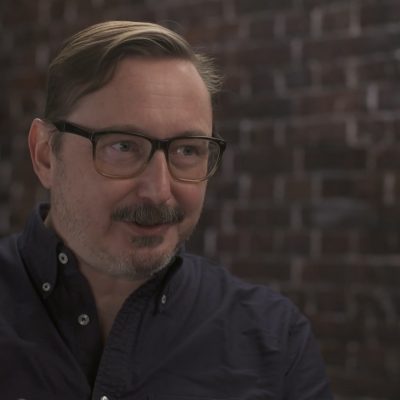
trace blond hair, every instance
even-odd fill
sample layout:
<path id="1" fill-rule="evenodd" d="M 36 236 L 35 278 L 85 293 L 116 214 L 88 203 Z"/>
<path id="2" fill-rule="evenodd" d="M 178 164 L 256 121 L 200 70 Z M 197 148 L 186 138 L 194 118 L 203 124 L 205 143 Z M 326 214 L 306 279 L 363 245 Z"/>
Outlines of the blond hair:
<path id="1" fill-rule="evenodd" d="M 94 25 L 75 34 L 64 43 L 59 53 L 50 64 L 48 73 L 47 96 L 45 110 L 45 119 L 52 121 L 65 117 L 82 97 L 103 87 L 112 77 L 116 66 L 121 59 L 127 56 L 135 56 L 157 58 L 172 58 L 187 59 L 194 64 L 203 80 L 212 98 L 220 89 L 221 79 L 215 68 L 211 59 L 195 52 L 184 38 L 178 34 L 164 27 L 152 23 L 125 21 L 109 21 Z"/>

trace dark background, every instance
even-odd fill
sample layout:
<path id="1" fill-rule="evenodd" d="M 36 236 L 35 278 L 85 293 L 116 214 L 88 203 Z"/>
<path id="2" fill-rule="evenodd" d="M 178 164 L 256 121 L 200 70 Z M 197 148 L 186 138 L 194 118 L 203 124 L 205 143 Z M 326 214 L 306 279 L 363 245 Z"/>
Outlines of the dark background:
<path id="1" fill-rule="evenodd" d="M 219 260 L 235 274 L 251 281 L 265 283 L 288 295 L 311 319 L 325 359 L 337 400 L 400 399 L 400 290 L 400 129 L 400 0 L 169 0 L 157 1 L 5 0 L 0 5 L 0 235 L 21 229 L 34 203 L 46 196 L 31 171 L 26 139 L 32 117 L 41 115 L 43 108 L 46 70 L 48 62 L 63 39 L 87 25 L 109 19 L 127 19 L 159 22 L 181 33 L 196 47 L 214 56 L 226 76 L 225 90 L 216 109 L 220 133 L 230 142 L 222 170 L 210 184 L 204 217 L 192 241 L 193 250 Z"/>

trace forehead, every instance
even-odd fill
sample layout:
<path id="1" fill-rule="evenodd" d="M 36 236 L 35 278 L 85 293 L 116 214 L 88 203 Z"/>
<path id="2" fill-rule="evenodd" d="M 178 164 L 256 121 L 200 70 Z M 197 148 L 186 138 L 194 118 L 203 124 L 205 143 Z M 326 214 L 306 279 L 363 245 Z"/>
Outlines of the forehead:
<path id="1" fill-rule="evenodd" d="M 101 129 L 111 126 L 127 126 L 132 125 L 141 127 L 145 130 L 157 131 L 162 125 L 164 130 L 173 130 L 191 129 L 207 131 L 211 130 L 212 124 L 211 98 L 206 86 L 195 67 L 190 61 L 177 59 L 153 59 L 128 57 L 119 62 L 112 78 L 104 87 L 81 98 L 68 118 L 72 121 L 96 129 Z"/>

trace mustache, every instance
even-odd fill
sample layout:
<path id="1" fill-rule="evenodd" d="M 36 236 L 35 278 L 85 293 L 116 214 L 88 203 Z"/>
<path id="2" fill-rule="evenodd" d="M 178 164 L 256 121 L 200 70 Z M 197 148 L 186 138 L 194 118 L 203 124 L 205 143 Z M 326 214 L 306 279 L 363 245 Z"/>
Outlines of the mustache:
<path id="1" fill-rule="evenodd" d="M 155 225 L 179 223 L 185 218 L 185 214 L 180 207 L 171 207 L 164 205 L 159 206 L 147 204 L 132 207 L 127 206 L 116 209 L 112 214 L 112 220 L 133 223 L 144 226 L 151 226 Z"/>

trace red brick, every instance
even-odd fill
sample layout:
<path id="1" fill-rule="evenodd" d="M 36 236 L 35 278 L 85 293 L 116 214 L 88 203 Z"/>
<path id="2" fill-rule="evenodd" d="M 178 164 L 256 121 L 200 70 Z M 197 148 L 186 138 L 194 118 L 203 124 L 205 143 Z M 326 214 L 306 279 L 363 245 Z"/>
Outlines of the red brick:
<path id="1" fill-rule="evenodd" d="M 360 321 L 364 321 L 368 319 L 374 318 L 375 321 L 379 321 L 379 323 L 383 323 L 386 319 L 386 315 L 384 307 L 382 302 L 380 298 L 376 296 L 376 294 L 367 292 L 369 293 L 357 293 L 352 300 L 355 309 L 354 314 L 354 318 Z"/>
<path id="2" fill-rule="evenodd" d="M 393 140 L 396 142 L 394 143 L 399 143 L 400 141 L 400 119 L 398 118 L 397 118 L 392 121 L 393 125 Z"/>
<path id="3" fill-rule="evenodd" d="M 362 283 L 367 285 L 373 282 L 376 287 L 386 287 L 388 291 L 390 288 L 394 288 L 398 287 L 400 280 L 400 267 L 396 264 L 391 264 L 387 261 L 379 264 L 381 265 L 375 265 L 355 264 L 350 266 L 347 272 L 348 272 L 349 281 L 352 282 Z"/>
<path id="4" fill-rule="evenodd" d="M 380 88 L 379 93 L 379 101 L 378 105 L 379 109 L 384 110 L 395 110 L 397 111 L 400 107 L 400 85 L 392 83 L 390 85 Z"/>
<path id="5" fill-rule="evenodd" d="M 364 254 L 374 254 L 391 255 L 395 254 L 400 255 L 400 232 L 396 231 L 390 231 L 381 227 L 368 231 L 366 230 L 358 234 L 358 251 Z"/>
<path id="6" fill-rule="evenodd" d="M 400 349 L 399 346 L 400 328 L 397 322 L 396 322 L 400 316 L 400 299 L 396 289 L 395 292 L 390 296 L 391 302 L 395 304 L 396 308 L 396 321 L 390 323 L 388 322 L 380 324 L 375 327 L 375 333 L 376 337 L 379 342 L 384 344 L 389 347 L 397 347 L 398 353 Z M 397 364 L 399 370 L 400 368 L 400 357 L 397 357 L 398 362 Z"/>
<path id="7" fill-rule="evenodd" d="M 258 281 L 259 282 L 261 278 L 264 283 L 269 283 L 285 281 L 290 281 L 290 266 L 288 263 L 277 260 L 259 259 L 253 259 L 248 257 L 242 258 L 238 257 L 233 260 L 231 270 L 234 274 L 238 276 L 254 282 Z"/>
<path id="8" fill-rule="evenodd" d="M 11 29 L 20 28 L 20 27 L 30 23 L 33 20 L 37 20 L 39 11 L 39 7 L 37 2 L 33 2 L 28 0 L 20 0 L 12 4 L 7 4 L 3 3 L 1 18 L 2 22 L 2 25 Z"/>
<path id="9" fill-rule="evenodd" d="M 287 143 L 293 145 L 298 145 L 302 146 L 311 145 L 325 145 L 329 146 L 334 145 L 336 146 L 341 145 L 345 145 L 347 140 L 346 131 L 346 125 L 344 121 L 331 121 L 324 119 L 325 120 L 314 122 L 315 121 L 310 121 L 298 123 L 290 123 L 287 125 L 285 130 Z"/>
<path id="10" fill-rule="evenodd" d="M 258 209 L 254 208 L 248 209 L 242 208 L 236 209 L 234 213 L 234 224 L 239 227 L 244 227 L 256 229 L 262 228 L 269 229 L 273 227 L 286 227 L 289 225 L 290 217 L 290 210 L 288 207 L 276 205 L 273 205 Z"/>
<path id="11" fill-rule="evenodd" d="M 275 77 L 273 71 L 264 69 L 262 70 L 254 70 L 249 78 L 249 82 L 252 94 L 256 96 L 264 94 L 271 94 L 276 92 Z"/>
<path id="12" fill-rule="evenodd" d="M 246 230 L 240 229 L 242 237 L 244 243 L 245 241 L 244 251 L 248 254 L 272 254 L 275 248 L 276 238 L 274 233 L 272 229 L 255 229 L 251 228 Z"/>
<path id="13" fill-rule="evenodd" d="M 208 185 L 208 189 L 210 192 L 210 196 L 208 196 L 208 201 L 217 201 L 221 196 L 227 199 L 237 199 L 239 195 L 239 183 L 237 179 L 228 180 L 223 178 L 221 171 L 218 171 L 214 177 L 209 181 Z"/>
<path id="14" fill-rule="evenodd" d="M 283 172 L 287 172 L 291 170 L 293 165 L 293 154 L 284 147 L 269 147 L 260 151 L 259 149 L 255 149 L 252 151 L 243 151 L 236 155 L 234 164 L 235 170 L 242 171 L 255 176 Z"/>
<path id="15" fill-rule="evenodd" d="M 296 66 L 285 70 L 283 74 L 285 81 L 286 88 L 290 91 L 296 90 L 309 87 L 312 83 L 311 79 L 311 72 L 308 66 L 300 67 Z"/>
<path id="16" fill-rule="evenodd" d="M 378 220 L 381 227 L 388 231 L 398 228 L 400 223 L 400 206 L 396 203 L 395 205 L 383 206 L 383 205 L 376 209 L 376 219 Z"/>
<path id="17" fill-rule="evenodd" d="M 268 118 L 275 119 L 282 118 L 291 114 L 292 110 L 292 103 L 291 99 L 285 98 L 278 98 L 274 97 L 269 94 L 265 96 L 254 96 L 248 99 L 241 98 L 230 93 L 230 94 L 223 98 L 224 106 L 220 113 L 220 118 L 228 118 L 231 120 L 239 121 L 244 118 Z"/>
<path id="18" fill-rule="evenodd" d="M 235 3 L 238 14 L 254 13 L 267 12 L 271 12 L 271 10 L 282 10 L 289 9 L 292 5 L 292 0 L 269 0 L 267 5 L 264 0 L 236 0 Z"/>
<path id="19" fill-rule="evenodd" d="M 310 171 L 314 170 L 337 171 L 350 171 L 365 170 L 367 161 L 367 150 L 360 148 L 355 148 L 340 146 L 311 146 L 305 149 L 304 162 L 306 170 Z"/>
<path id="20" fill-rule="evenodd" d="M 332 63 L 322 63 L 319 68 L 318 73 L 318 83 L 325 88 L 346 87 L 347 83 L 347 76 L 346 65 L 342 63 L 338 64 L 330 62 Z"/>
<path id="21" fill-rule="evenodd" d="M 250 199 L 257 201 L 273 201 L 275 195 L 274 192 L 275 188 L 275 184 L 273 176 L 261 176 L 256 177 L 252 176 L 251 179 L 251 183 L 249 195 Z"/>
<path id="22" fill-rule="evenodd" d="M 217 105 L 216 114 L 218 115 L 218 119 L 215 123 L 215 127 L 214 128 L 216 133 L 224 138 L 228 142 L 228 146 L 227 152 L 239 145 L 241 133 L 239 127 L 237 123 L 233 123 L 233 124 L 222 122 L 219 115 L 218 107 Z"/>
<path id="23" fill-rule="evenodd" d="M 328 115 L 330 116 L 336 113 L 346 113 L 346 114 L 363 112 L 367 110 L 366 103 L 366 94 L 364 89 L 345 89 L 345 90 L 306 94 L 297 98 L 294 104 L 294 113 L 300 115 Z"/>
<path id="24" fill-rule="evenodd" d="M 304 59 L 311 60 L 330 61 L 334 55 L 335 61 L 344 58 L 365 56 L 363 55 L 380 54 L 386 52 L 388 53 L 397 50 L 400 37 L 400 33 L 396 32 L 387 32 L 384 31 L 362 36 L 342 36 L 338 37 L 334 36 L 328 38 L 309 40 L 304 43 Z"/>
<path id="25" fill-rule="evenodd" d="M 240 100 L 232 99 L 232 97 L 238 97 L 241 92 L 242 88 L 248 84 L 248 77 L 242 72 L 238 70 L 230 70 L 222 66 L 224 73 L 223 91 L 219 94 L 218 99 L 218 104 L 223 104 L 224 108 L 220 107 L 219 114 L 222 116 L 229 111 L 228 104 L 231 103 L 233 108 Z"/>
<path id="26" fill-rule="evenodd" d="M 331 254 L 333 255 L 344 254 L 349 253 L 352 249 L 352 236 L 351 232 L 347 232 L 344 230 L 333 230 L 329 231 L 323 231 L 321 235 L 321 253 L 327 255 Z"/>
<path id="27" fill-rule="evenodd" d="M 384 195 L 384 180 L 382 175 L 365 175 L 357 177 L 326 178 L 322 180 L 321 187 L 321 197 L 326 198 L 333 197 L 354 198 L 376 202 L 382 202 Z"/>
<path id="28" fill-rule="evenodd" d="M 248 68 L 252 68 L 256 65 L 271 68 L 281 67 L 290 64 L 291 60 L 291 49 L 290 42 L 286 40 L 278 40 L 271 42 L 258 42 L 254 44 L 250 43 L 245 43 L 245 45 L 238 48 L 233 55 L 231 54 L 235 60 L 235 64 L 241 67 Z"/>
<path id="29" fill-rule="evenodd" d="M 376 151 L 376 168 L 379 170 L 392 170 L 397 171 L 400 167 L 400 143 L 389 146 L 381 147 Z"/>
<path id="30" fill-rule="evenodd" d="M 309 35 L 311 29 L 310 26 L 310 14 L 303 10 L 299 11 L 291 10 L 284 14 L 285 22 L 285 36 L 293 38 L 294 37 L 304 37 Z"/>
<path id="31" fill-rule="evenodd" d="M 275 32 L 275 25 L 276 17 L 271 15 L 262 15 L 249 20 L 249 40 L 256 40 L 260 39 L 264 41 L 273 39 L 275 35 L 274 30 Z"/>
<path id="32" fill-rule="evenodd" d="M 382 118 L 376 117 L 369 117 L 367 116 L 363 118 L 357 118 L 356 121 L 357 137 L 361 142 L 370 144 L 374 144 L 382 142 L 387 143 L 390 137 L 396 130 L 394 126 L 394 122 L 391 120 L 386 120 Z"/>
<path id="33" fill-rule="evenodd" d="M 275 253 L 279 254 L 283 254 L 289 256 L 295 256 L 293 255 L 302 256 L 310 256 L 310 233 L 306 231 L 285 231 L 280 234 L 280 240 L 276 241 L 275 249 Z"/>
<path id="34" fill-rule="evenodd" d="M 322 262 L 318 262 L 310 263 L 306 264 L 303 269 L 302 279 L 306 282 L 311 283 L 315 283 L 328 282 L 331 284 L 336 284 L 342 285 L 348 283 L 348 272 L 349 266 L 340 263 L 336 264 L 330 264 Z"/>
<path id="35" fill-rule="evenodd" d="M 373 3 L 374 2 L 367 3 L 369 2 L 360 3 L 360 23 L 362 27 L 372 27 L 383 26 L 389 24 L 398 24 L 400 12 L 400 4 L 395 0 L 383 0 Z"/>
<path id="36" fill-rule="evenodd" d="M 320 314 L 312 316 L 312 322 L 313 328 L 322 343 L 330 342 L 332 340 L 337 340 L 346 344 L 350 342 L 359 342 L 360 340 L 364 340 L 366 334 L 364 326 L 357 321 L 350 318 L 347 319 L 343 318 L 334 318 L 330 315 Z M 333 331 L 335 335 L 332 335 Z"/>
<path id="37" fill-rule="evenodd" d="M 199 21 L 198 18 L 195 18 L 195 14 L 193 14 L 194 21 L 189 25 L 188 25 L 184 34 L 185 38 L 195 47 L 198 43 L 202 48 L 205 46 L 211 46 L 217 44 L 222 45 L 236 42 L 240 40 L 239 34 L 240 30 L 239 26 L 237 22 L 226 22 L 221 18 L 219 18 L 217 23 L 210 24 L 205 27 L 203 20 Z M 218 10 L 214 12 L 217 16 L 223 11 Z"/>
<path id="38" fill-rule="evenodd" d="M 246 244 L 245 242 L 247 239 L 245 233 L 241 232 L 229 233 L 231 234 L 223 233 L 218 233 L 217 237 L 216 246 L 219 254 L 225 252 L 229 253 L 234 252 L 239 252 L 237 253 L 243 252 L 243 249 Z"/>
<path id="39" fill-rule="evenodd" d="M 350 5 L 344 4 L 343 6 L 328 8 L 323 10 L 322 14 L 322 18 L 321 29 L 323 33 L 330 33 L 339 31 L 349 31 L 351 23 L 351 16 L 352 10 Z"/>
<path id="40" fill-rule="evenodd" d="M 356 263 L 352 264 L 344 261 L 330 262 L 320 260 L 306 264 L 303 271 L 303 278 L 305 282 L 314 283 L 322 282 L 329 283 L 333 285 L 351 285 L 355 283 L 369 285 L 372 281 L 376 287 L 383 287 L 398 286 L 400 281 L 400 268 L 395 265 L 388 265 L 384 264 L 380 266 Z"/>
<path id="41" fill-rule="evenodd" d="M 264 124 L 257 124 L 251 128 L 249 138 L 250 142 L 253 149 L 261 149 L 259 148 L 267 149 L 268 147 L 275 146 L 275 126 L 272 124 L 266 123 Z"/>
<path id="42" fill-rule="evenodd" d="M 299 202 L 301 203 L 310 201 L 312 194 L 312 185 L 311 181 L 309 177 L 289 177 L 291 176 L 285 178 L 284 185 L 284 199 L 291 203 L 295 202 L 295 203 Z"/>
<path id="43" fill-rule="evenodd" d="M 315 300 L 318 313 L 327 315 L 328 314 L 338 314 L 345 315 L 347 311 L 348 306 L 347 293 L 344 288 L 337 288 L 333 289 L 318 290 L 315 294 Z"/>
<path id="44" fill-rule="evenodd" d="M 31 70 L 27 70 L 22 74 L 15 74 L 13 78 L 10 76 L 10 82 L 15 91 L 22 89 L 25 93 L 32 93 L 35 91 L 42 91 L 45 86 L 45 76 L 41 73 L 35 72 Z"/>
<path id="45" fill-rule="evenodd" d="M 183 25 L 199 22 L 199 15 L 204 21 L 210 18 L 216 18 L 222 20 L 223 12 L 223 2 L 212 0 L 203 0 L 199 2 L 175 2 L 175 4 L 161 4 L 156 7 L 165 7 L 165 12 L 167 16 L 174 24 Z"/>
<path id="46" fill-rule="evenodd" d="M 280 289 L 280 292 L 287 297 L 290 298 L 299 309 L 304 310 L 308 301 L 308 294 L 306 293 L 301 289 L 296 289 L 290 286 L 289 287 Z"/>
<path id="47" fill-rule="evenodd" d="M 399 61 L 395 58 L 393 54 L 389 54 L 382 58 L 375 60 L 362 60 L 356 67 L 356 72 L 359 82 L 388 82 L 392 84 L 400 79 L 400 74 Z"/>
<path id="48" fill-rule="evenodd" d="M 398 398 L 399 391 L 398 384 L 398 380 L 384 378 L 369 374 L 355 372 L 349 373 L 342 370 L 335 374 L 330 372 L 330 378 L 333 386 L 338 396 L 344 395 L 350 399 L 354 396 L 357 396 L 354 398 L 365 398 L 377 400 L 383 399 L 394 400 Z"/>
<path id="49" fill-rule="evenodd" d="M 65 1 L 59 0 L 55 0 L 53 1 L 48 3 L 50 18 L 51 20 L 55 22 L 59 22 L 63 20 L 64 18 L 65 5 Z"/>
<path id="50" fill-rule="evenodd" d="M 336 340 L 329 340 L 331 341 L 321 342 L 320 348 L 323 358 L 328 365 L 341 368 L 345 368 L 346 363 L 347 359 L 346 348 L 346 343 L 342 341 Z"/>

